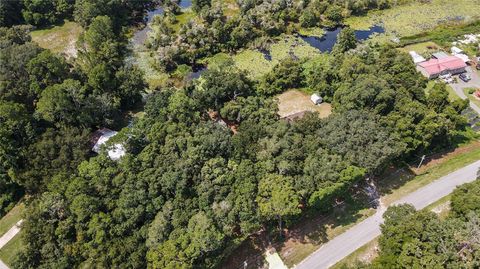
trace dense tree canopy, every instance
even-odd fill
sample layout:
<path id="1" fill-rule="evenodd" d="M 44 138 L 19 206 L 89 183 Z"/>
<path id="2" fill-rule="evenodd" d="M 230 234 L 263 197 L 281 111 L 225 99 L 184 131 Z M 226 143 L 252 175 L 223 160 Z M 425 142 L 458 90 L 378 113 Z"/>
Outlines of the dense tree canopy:
<path id="1" fill-rule="evenodd" d="M 29 193 L 23 240 L 25 246 L 13 265 L 18 268 L 70 268 L 83 267 L 128 268 L 216 268 L 237 240 L 262 229 L 281 231 L 307 210 L 326 212 L 337 202 L 348 198 L 355 186 L 366 177 L 380 174 L 392 163 L 404 161 L 411 155 L 451 145 L 453 140 L 465 127 L 465 120 L 460 114 L 467 104 L 463 101 L 449 102 L 443 85 L 437 85 L 425 95 L 426 80 L 417 73 L 408 56 L 389 46 L 357 46 L 349 29 L 343 31 L 333 55 L 324 54 L 310 59 L 299 59 L 293 55 L 275 66 L 271 72 L 255 81 L 228 61 L 206 70 L 199 79 L 155 89 L 147 95 L 144 74 L 125 59 L 128 54 L 126 27 L 156 1 L 76 0 L 72 10 L 68 0 L 45 1 L 27 0 L 22 13 L 28 22 L 39 25 L 48 24 L 72 16 L 85 30 L 78 41 L 79 57 L 66 60 L 32 43 L 27 26 L 0 27 L 0 203 L 2 214 L 24 192 Z M 201 58 L 221 51 L 232 52 L 256 40 L 258 47 L 268 46 L 268 38 L 289 31 L 295 32 L 297 23 L 310 26 L 335 26 L 352 13 L 388 7 L 389 1 L 239 1 L 239 15 L 226 16 L 214 1 L 194 1 L 195 19 L 174 30 L 169 13 L 179 13 L 177 1 L 158 1 L 167 6 L 165 15 L 154 22 L 158 26 L 149 40 L 149 48 L 156 51 L 155 62 L 161 70 L 171 71 L 179 66 L 186 71 Z M 319 93 L 332 103 L 334 110 L 331 116 L 322 120 L 317 113 L 307 113 L 296 121 L 280 120 L 278 113 L 278 101 L 274 96 L 292 88 Z M 408 208 L 393 210 L 384 230 L 396 238 L 396 229 L 411 230 L 409 237 L 421 232 L 438 233 L 448 231 L 449 227 L 438 226 L 439 220 L 427 213 L 417 215 Z M 97 156 L 91 152 L 91 133 L 100 126 L 122 130 L 107 144 L 120 143 L 127 153 L 117 161 L 110 159 L 104 147 Z M 407 250 L 400 249 L 394 241 L 383 240 L 388 257 L 400 255 L 407 265 L 418 266 L 410 253 L 424 242 L 413 241 Z M 135 109 L 144 110 L 127 126 L 126 122 Z M 418 229 L 423 221 L 431 225 L 431 229 Z M 401 221 L 409 218 L 416 226 L 411 227 Z M 380 263 L 390 265 L 396 262 L 390 258 Z M 0 6 L 13 13 L 15 6 Z M 458 211 L 477 210 L 472 205 Z M 4 25 L 17 23 L 3 19 Z M 146 102 L 140 105 L 144 93 Z"/>
<path id="2" fill-rule="evenodd" d="M 479 180 L 463 185 L 456 189 L 452 196 L 451 211 L 445 220 L 440 218 L 434 213 L 424 210 L 418 212 L 410 205 L 402 205 L 390 207 L 384 215 L 385 222 L 382 226 L 382 235 L 379 240 L 380 250 L 380 255 L 372 264 L 364 267 L 371 268 L 476 268 L 480 262 L 480 250 L 479 237 L 480 219 L 478 213 L 478 194 Z"/>

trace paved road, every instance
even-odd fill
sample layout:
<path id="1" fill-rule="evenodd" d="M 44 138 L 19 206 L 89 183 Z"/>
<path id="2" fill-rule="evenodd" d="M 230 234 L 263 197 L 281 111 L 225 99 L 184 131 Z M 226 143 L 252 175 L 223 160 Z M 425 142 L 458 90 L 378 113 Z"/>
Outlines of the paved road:
<path id="1" fill-rule="evenodd" d="M 381 234 L 380 225 L 384 221 L 382 216 L 386 209 L 381 208 L 377 210 L 376 214 L 368 218 L 325 244 L 319 249 L 294 268 L 299 269 L 321 269 L 328 268 L 340 261 L 356 250 L 372 240 Z M 480 160 L 474 163 L 460 169 L 433 182 L 407 195 L 393 204 L 411 203 L 416 209 L 421 209 L 436 201 L 452 192 L 457 186 L 475 180 L 480 167 Z"/>
<path id="2" fill-rule="evenodd" d="M 463 89 L 468 88 L 480 88 L 480 78 L 477 72 L 471 67 L 467 67 L 467 73 L 470 74 L 471 78 L 472 79 L 468 82 L 464 82 L 458 78 L 458 82 L 450 84 L 458 96 L 462 99 L 467 99 L 467 97 L 463 91 Z M 480 109 L 477 105 L 470 101 L 470 107 L 474 110 L 479 114 L 480 114 Z"/>

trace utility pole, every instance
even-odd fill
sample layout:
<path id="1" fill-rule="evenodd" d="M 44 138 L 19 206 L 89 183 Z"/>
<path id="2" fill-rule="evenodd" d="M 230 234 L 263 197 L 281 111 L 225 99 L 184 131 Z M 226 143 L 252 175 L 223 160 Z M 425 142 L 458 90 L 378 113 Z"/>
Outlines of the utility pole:
<path id="1" fill-rule="evenodd" d="M 422 164 L 426 157 L 426 155 L 423 155 L 419 164 L 417 168 L 418 170 L 420 168 Z"/>

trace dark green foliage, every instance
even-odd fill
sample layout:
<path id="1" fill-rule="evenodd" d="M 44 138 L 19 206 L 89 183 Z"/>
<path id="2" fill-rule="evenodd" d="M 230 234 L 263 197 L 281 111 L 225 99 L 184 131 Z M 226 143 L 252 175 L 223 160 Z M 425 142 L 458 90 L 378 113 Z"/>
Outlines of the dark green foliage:
<path id="1" fill-rule="evenodd" d="M 250 95 L 252 91 L 252 82 L 247 78 L 245 73 L 240 71 L 233 66 L 233 63 L 221 64 L 218 68 L 208 70 L 202 74 L 203 81 L 199 86 L 194 93 L 195 97 L 198 98 L 200 103 L 207 109 L 211 108 L 217 110 L 221 108 L 225 102 L 232 101 L 239 97 L 244 97 Z"/>
<path id="2" fill-rule="evenodd" d="M 23 0 L 24 7 L 22 13 L 24 18 L 27 23 L 37 26 L 44 26 L 54 24 L 62 21 L 62 20 L 71 16 L 73 9 L 73 4 L 75 0 Z"/>
<path id="3" fill-rule="evenodd" d="M 373 261 L 367 268 L 476 268 L 480 262 L 480 245 L 478 241 L 480 222 L 478 211 L 478 181 L 457 187 L 452 196 L 451 211 L 447 219 L 440 219 L 435 213 L 424 210 L 418 212 L 410 205 L 391 206 L 384 214 L 385 221 L 382 225 L 382 235 L 379 240 L 380 250 L 380 256 Z"/>
<path id="4" fill-rule="evenodd" d="M 197 13 L 205 9 L 210 7 L 211 5 L 211 0 L 192 0 L 192 9 Z"/>
<path id="5" fill-rule="evenodd" d="M 451 200 L 452 212 L 455 217 L 462 218 L 466 218 L 469 213 L 473 212 L 478 215 L 480 212 L 480 180 L 470 183 L 465 184 L 459 187 L 453 192 Z"/>
<path id="6" fill-rule="evenodd" d="M 0 0 L 0 27 L 9 27 L 18 24 L 20 24 L 23 20 L 21 12 L 22 8 L 22 1 L 2 0 Z"/>
<path id="7" fill-rule="evenodd" d="M 288 59 L 283 61 L 274 67 L 272 71 L 270 72 L 263 78 L 262 83 L 259 87 L 258 91 L 260 95 L 267 96 L 271 96 L 282 92 L 292 88 L 301 88 L 303 85 L 304 77 L 302 65 L 302 62 L 294 59 Z"/>
<path id="8" fill-rule="evenodd" d="M 335 54 L 339 53 L 343 53 L 351 49 L 353 49 L 357 46 L 357 41 L 355 36 L 355 32 L 352 28 L 348 27 L 344 27 L 340 32 L 338 36 L 337 41 L 333 49 L 333 53 Z"/>

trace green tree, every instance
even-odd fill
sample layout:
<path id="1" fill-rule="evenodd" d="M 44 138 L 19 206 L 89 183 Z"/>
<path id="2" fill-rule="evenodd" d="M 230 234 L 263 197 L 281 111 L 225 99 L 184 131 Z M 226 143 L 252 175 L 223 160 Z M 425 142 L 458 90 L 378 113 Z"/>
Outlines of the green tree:
<path id="1" fill-rule="evenodd" d="M 277 219 L 279 231 L 281 236 L 283 235 L 283 220 L 284 218 L 293 216 L 300 213 L 301 211 L 299 207 L 299 198 L 293 189 L 292 178 L 274 174 L 270 174 L 261 179 L 258 186 L 258 192 L 257 201 L 260 214 L 268 220 Z"/>
<path id="2" fill-rule="evenodd" d="M 338 37 L 335 46 L 334 44 L 333 52 L 334 54 L 343 53 L 352 49 L 356 48 L 357 44 L 357 41 L 355 36 L 355 32 L 352 28 L 348 27 L 342 29 L 338 35 Z"/>

